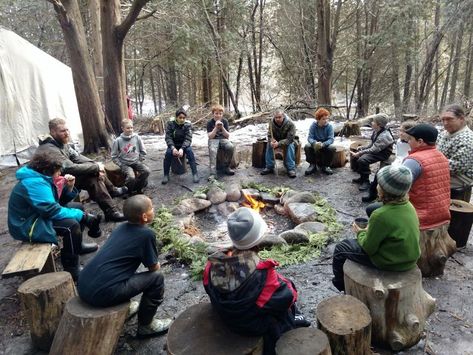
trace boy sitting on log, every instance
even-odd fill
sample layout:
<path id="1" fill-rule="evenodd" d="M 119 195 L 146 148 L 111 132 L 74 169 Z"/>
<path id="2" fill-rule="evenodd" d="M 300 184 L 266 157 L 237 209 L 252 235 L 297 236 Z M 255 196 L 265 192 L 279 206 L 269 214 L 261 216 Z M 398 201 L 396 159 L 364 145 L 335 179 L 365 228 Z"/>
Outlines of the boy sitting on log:
<path id="1" fill-rule="evenodd" d="M 226 325 L 233 331 L 240 334 L 252 336 L 264 336 L 264 355 L 273 354 L 276 341 L 283 333 L 297 327 L 311 325 L 296 308 L 297 292 L 294 283 L 276 272 L 275 268 L 279 264 L 271 259 L 262 261 L 258 255 L 258 244 L 262 241 L 267 225 L 258 213 L 249 208 L 241 207 L 230 215 L 227 223 L 229 235 L 233 243 L 234 248 L 226 253 L 220 251 L 210 256 L 204 272 L 203 282 L 204 287 L 210 298 L 212 304 Z"/>
<path id="2" fill-rule="evenodd" d="M 388 166 L 381 169 L 377 174 L 379 199 L 383 202 L 383 206 L 375 210 L 370 217 L 367 229 L 362 229 L 353 223 L 353 230 L 357 235 L 357 239 L 346 239 L 337 244 L 334 251 L 332 264 L 334 276 L 332 282 L 339 291 L 345 291 L 343 267 L 344 263 L 348 259 L 363 265 L 389 271 L 406 271 L 416 267 L 416 263 L 420 255 L 419 238 L 419 221 L 414 208 L 408 199 L 407 193 L 412 185 L 412 173 L 406 166 Z"/>
<path id="3" fill-rule="evenodd" d="M 123 211 L 128 222 L 120 224 L 111 234 L 104 246 L 100 248 L 97 254 L 84 268 L 80 274 L 78 284 L 78 294 L 86 302 L 96 307 L 108 307 L 129 301 L 133 297 L 141 293 L 142 295 L 138 310 L 138 324 L 137 337 L 145 337 L 157 335 L 167 332 L 172 320 L 154 318 L 158 307 L 163 301 L 164 287 L 164 277 L 159 270 L 158 253 L 154 231 L 145 225 L 153 222 L 154 210 L 151 200 L 144 195 L 135 195 L 125 201 Z M 147 272 L 135 273 L 141 263 L 148 268 Z"/>

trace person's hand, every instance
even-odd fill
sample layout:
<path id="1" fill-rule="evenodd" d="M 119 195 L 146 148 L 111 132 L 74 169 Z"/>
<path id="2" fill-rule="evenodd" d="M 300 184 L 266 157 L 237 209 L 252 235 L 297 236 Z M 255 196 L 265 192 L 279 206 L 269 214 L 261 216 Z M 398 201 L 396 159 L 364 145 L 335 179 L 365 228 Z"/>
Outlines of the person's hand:
<path id="1" fill-rule="evenodd" d="M 66 183 L 66 185 L 70 191 L 72 190 L 75 184 L 75 176 L 74 176 L 70 174 L 65 174 L 64 176 Z"/>
<path id="2" fill-rule="evenodd" d="M 360 152 L 354 152 L 350 151 L 350 155 L 355 158 L 357 158 L 361 155 Z"/>
<path id="3" fill-rule="evenodd" d="M 182 148 L 180 149 L 179 149 L 178 153 L 178 157 L 181 158 L 182 157 L 184 153 Z"/>
<path id="4" fill-rule="evenodd" d="M 223 122 L 221 121 L 217 121 L 216 123 L 216 127 L 220 130 L 222 130 L 223 126 Z"/>
<path id="5" fill-rule="evenodd" d="M 175 148 L 174 147 L 172 152 L 173 156 L 174 156 L 178 157 L 179 155 L 179 151 Z"/>
<path id="6" fill-rule="evenodd" d="M 320 150 L 323 146 L 323 143 L 321 142 L 315 142 L 313 145 L 313 149 L 316 151 Z"/>
<path id="7" fill-rule="evenodd" d="M 105 172 L 105 168 L 103 163 L 101 162 L 97 162 L 98 168 L 99 168 L 99 172 Z"/>
<path id="8" fill-rule="evenodd" d="M 272 139 L 271 144 L 272 148 L 275 149 L 279 146 L 279 143 L 274 139 Z"/>
<path id="9" fill-rule="evenodd" d="M 368 229 L 366 228 L 361 228 L 354 222 L 353 221 L 352 228 L 353 232 L 356 234 L 361 231 L 364 230 Z"/>

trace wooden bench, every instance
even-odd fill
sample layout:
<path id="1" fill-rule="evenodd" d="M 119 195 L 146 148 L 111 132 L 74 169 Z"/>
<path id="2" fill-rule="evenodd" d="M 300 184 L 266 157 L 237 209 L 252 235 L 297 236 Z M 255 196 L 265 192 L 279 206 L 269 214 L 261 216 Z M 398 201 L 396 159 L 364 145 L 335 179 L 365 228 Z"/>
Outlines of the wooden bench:
<path id="1" fill-rule="evenodd" d="M 34 276 L 41 273 L 53 272 L 57 271 L 52 253 L 52 246 L 48 243 L 28 243 L 24 242 L 13 256 L 4 270 L 3 269 L 2 278 L 7 278 L 15 276 L 21 276 L 27 278 Z"/>

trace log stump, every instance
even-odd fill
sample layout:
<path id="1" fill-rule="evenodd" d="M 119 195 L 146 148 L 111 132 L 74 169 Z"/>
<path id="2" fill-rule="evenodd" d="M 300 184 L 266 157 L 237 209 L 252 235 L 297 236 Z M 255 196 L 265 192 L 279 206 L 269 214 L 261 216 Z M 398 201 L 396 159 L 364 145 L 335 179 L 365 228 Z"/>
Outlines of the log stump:
<path id="1" fill-rule="evenodd" d="M 355 135 L 359 135 L 361 134 L 360 125 L 356 121 L 354 122 L 346 122 L 343 127 L 340 133 L 342 135 L 346 137 L 349 137 Z"/>
<path id="2" fill-rule="evenodd" d="M 328 338 L 326 334 L 319 329 L 311 328 L 297 328 L 284 333 L 276 343 L 275 351 L 276 355 L 332 355 Z"/>
<path id="3" fill-rule="evenodd" d="M 417 263 L 418 266 L 421 271 L 423 277 L 437 276 L 443 274 L 446 263 L 449 257 L 455 253 L 457 248 L 455 241 L 450 236 L 448 232 L 448 224 L 433 229 L 427 230 L 421 230 L 419 242 L 420 243 L 421 255 Z"/>
<path id="4" fill-rule="evenodd" d="M 331 165 L 332 168 L 339 168 L 344 167 L 347 162 L 347 158 L 345 148 L 340 146 L 336 146 L 336 149 Z"/>
<path id="5" fill-rule="evenodd" d="M 349 148 L 350 152 L 357 152 L 358 148 L 367 144 L 366 141 L 353 141 L 355 142 L 351 143 Z M 357 164 L 355 159 L 352 159 L 351 154 L 350 157 L 350 166 L 351 170 L 356 171 L 357 169 Z"/>
<path id="6" fill-rule="evenodd" d="M 109 179 L 113 184 L 115 186 L 123 186 L 125 181 L 125 178 L 119 166 L 114 163 L 113 161 L 110 161 L 106 163 L 105 162 L 104 166 L 106 174 Z"/>
<path id="7" fill-rule="evenodd" d="M 252 144 L 252 166 L 256 168 L 264 168 L 266 164 L 265 161 L 265 154 L 266 150 L 267 142 L 266 140 L 259 140 L 258 138 L 257 142 Z"/>
<path id="8" fill-rule="evenodd" d="M 49 351 L 57 328 L 64 310 L 65 305 L 68 300 L 76 295 L 75 287 L 70 273 L 66 272 L 55 272 L 36 276 L 26 281 L 19 286 L 18 293 L 22 310 L 27 320 L 29 326 L 31 338 L 34 345 L 38 348 L 45 351 Z"/>
<path id="9" fill-rule="evenodd" d="M 99 354 L 104 355 L 109 354 L 113 354 L 116 346 L 128 313 L 129 302 L 124 303 L 116 306 L 104 308 L 96 308 L 88 305 L 77 296 L 70 299 L 67 303 L 52 344 L 50 354 L 71 354 L 92 355 Z"/>
<path id="10" fill-rule="evenodd" d="M 196 355 L 258 355 L 262 354 L 263 348 L 263 341 L 262 337 L 254 337 L 244 336 L 234 333 L 227 328 L 211 305 L 210 303 L 199 303 L 188 308 L 178 316 L 169 329 L 167 339 L 167 351 L 169 355 L 185 355 L 189 354 Z"/>
<path id="11" fill-rule="evenodd" d="M 344 276 L 346 293 L 359 299 L 370 309 L 372 320 L 372 334 L 373 342 L 383 346 L 389 346 L 392 350 L 396 351 L 413 346 L 420 340 L 427 317 L 435 310 L 435 300 L 422 287 L 421 271 L 417 268 L 404 272 L 396 272 L 384 271 L 360 265 L 347 259 L 344 265 Z"/>
<path id="12" fill-rule="evenodd" d="M 317 307 L 316 314 L 318 327 L 327 335 L 329 340 L 332 354 L 337 355 L 363 355 L 371 353 L 370 349 L 371 339 L 371 317 L 368 309 L 364 304 L 354 297 L 346 295 L 339 295 L 321 301 Z"/>
<path id="13" fill-rule="evenodd" d="M 186 173 L 187 169 L 187 161 L 185 153 L 183 156 L 179 158 L 173 156 L 171 160 L 171 170 L 173 174 L 180 175 Z"/>

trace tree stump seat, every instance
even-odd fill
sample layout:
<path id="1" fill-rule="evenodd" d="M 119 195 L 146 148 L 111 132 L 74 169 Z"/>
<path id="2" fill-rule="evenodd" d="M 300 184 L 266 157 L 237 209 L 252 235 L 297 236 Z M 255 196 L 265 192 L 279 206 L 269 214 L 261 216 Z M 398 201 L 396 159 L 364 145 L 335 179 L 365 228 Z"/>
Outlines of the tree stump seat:
<path id="1" fill-rule="evenodd" d="M 105 162 L 104 167 L 105 171 L 108 178 L 113 184 L 115 186 L 123 186 L 125 182 L 125 177 L 122 172 L 119 166 L 114 163 L 113 161 L 110 161 L 106 163 Z"/>
<path id="2" fill-rule="evenodd" d="M 456 252 L 457 246 L 454 240 L 450 236 L 448 232 L 449 225 L 445 224 L 434 229 L 421 231 L 419 240 L 421 252 L 421 255 L 417 263 L 417 265 L 421 271 L 423 277 L 428 277 L 442 275 L 448 258 Z"/>
<path id="3" fill-rule="evenodd" d="M 318 328 L 322 330 L 327 336 L 330 343 L 331 353 L 335 355 L 363 355 L 370 354 L 372 320 L 368 309 L 364 304 L 354 297 L 347 295 L 339 295 L 321 301 L 317 307 L 316 313 Z"/>
<path id="4" fill-rule="evenodd" d="M 23 313 L 27 320 L 29 326 L 31 338 L 35 346 L 44 351 L 49 351 L 65 305 L 68 300 L 76 295 L 75 287 L 70 273 L 62 271 L 35 276 L 21 284 L 18 290 L 18 293 Z"/>
<path id="5" fill-rule="evenodd" d="M 276 355 L 332 355 L 328 338 L 324 332 L 318 329 L 312 328 L 296 328 L 285 333 L 280 337 L 276 344 L 275 351 Z"/>
<path id="6" fill-rule="evenodd" d="M 382 346 L 387 346 L 396 351 L 410 347 L 416 344 L 420 339 L 425 326 L 426 319 L 435 310 L 435 300 L 422 287 L 422 280 L 421 271 L 417 268 L 404 272 L 396 272 L 384 271 L 360 265 L 348 259 L 344 265 L 344 277 L 346 293 L 355 297 L 361 301 L 369 308 L 372 319 L 372 336 L 373 342 Z"/>
<path id="7" fill-rule="evenodd" d="M 195 355 L 258 355 L 262 354 L 263 348 L 263 341 L 262 337 L 252 337 L 240 335 L 232 332 L 225 325 L 210 303 L 200 303 L 192 306 L 183 311 L 172 324 L 168 332 L 167 341 L 167 351 L 169 355 L 186 355 L 190 354 Z"/>
<path id="8" fill-rule="evenodd" d="M 40 273 L 55 272 L 56 268 L 52 251 L 52 245 L 49 243 L 32 243 L 24 242 L 12 257 L 2 273 L 2 278 L 7 278 L 15 276 L 21 276 L 25 278 L 34 276 Z"/>
<path id="9" fill-rule="evenodd" d="M 115 306 L 104 308 L 95 308 L 83 302 L 77 295 L 68 301 L 65 307 L 63 315 L 59 323 L 50 351 L 50 355 L 65 354 L 71 354 L 92 355 L 99 354 L 104 355 L 113 354 L 127 316 L 129 307 L 129 301 Z"/>

